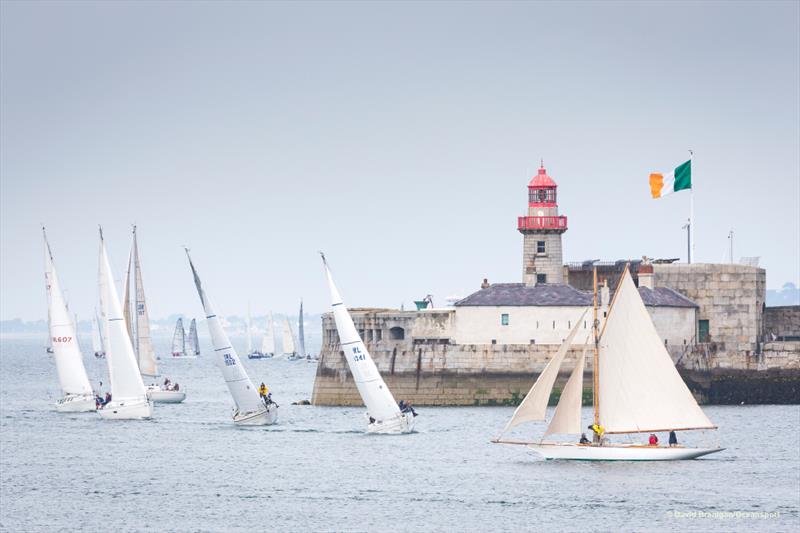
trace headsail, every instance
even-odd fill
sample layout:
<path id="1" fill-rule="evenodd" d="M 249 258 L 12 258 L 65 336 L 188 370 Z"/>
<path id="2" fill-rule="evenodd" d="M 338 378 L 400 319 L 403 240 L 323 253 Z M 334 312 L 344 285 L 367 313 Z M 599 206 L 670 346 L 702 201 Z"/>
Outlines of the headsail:
<path id="1" fill-rule="evenodd" d="M 553 417 L 544 434 L 581 434 L 581 413 L 583 390 L 583 380 L 585 359 L 588 345 L 585 344 L 584 350 L 577 360 L 574 368 L 562 392 Z"/>
<path id="2" fill-rule="evenodd" d="M 136 231 L 136 226 L 133 226 L 133 237 L 125 288 L 125 305 L 123 309 L 125 313 L 126 322 L 137 357 L 140 370 L 143 376 L 154 377 L 158 375 L 157 365 L 154 350 L 151 339 L 149 319 L 143 286 Z M 129 287 L 132 281 L 133 289 Z M 132 301 L 128 301 L 131 295 Z"/>
<path id="3" fill-rule="evenodd" d="M 61 388 L 65 394 L 84 395 L 92 395 L 92 388 L 85 369 L 81 352 L 78 345 L 74 322 L 68 310 L 55 268 L 47 237 L 44 234 L 45 248 L 45 276 L 48 300 L 49 334 Z"/>
<path id="4" fill-rule="evenodd" d="M 92 317 L 92 342 L 93 350 L 95 354 L 103 354 L 105 351 L 101 334 L 101 326 L 99 321 L 97 317 L 97 310 L 95 307 L 94 313 Z"/>
<path id="5" fill-rule="evenodd" d="M 294 337 L 289 321 L 287 317 L 285 317 L 282 324 L 282 338 L 283 350 L 284 354 L 291 355 L 296 353 L 296 350 L 294 341 Z"/>
<path id="6" fill-rule="evenodd" d="M 298 326 L 298 330 L 299 350 L 298 354 L 300 358 L 306 358 L 306 354 L 304 334 L 304 322 L 303 303 L 301 298 L 300 306 Z"/>
<path id="7" fill-rule="evenodd" d="M 350 315 L 343 303 L 342 299 L 333 281 L 331 273 L 325 261 L 325 270 L 332 302 L 332 308 L 340 340 L 340 344 L 360 395 L 366 406 L 369 415 L 377 421 L 383 421 L 400 415 L 399 407 L 384 381 L 357 331 Z"/>
<path id="8" fill-rule="evenodd" d="M 588 310 L 587 308 L 582 314 L 557 352 L 547 364 L 530 390 L 518 407 L 504 429 L 503 433 L 522 423 L 531 421 L 544 420 L 550 395 L 565 355 L 570 348 Z"/>
<path id="9" fill-rule="evenodd" d="M 175 356 L 181 356 L 185 355 L 185 330 L 184 330 L 182 318 L 178 318 L 177 320 L 172 342 L 172 354 Z"/>
<path id="10" fill-rule="evenodd" d="M 263 339 L 262 338 L 261 352 L 266 355 L 271 355 L 275 353 L 275 346 L 273 328 L 273 322 L 272 313 L 270 311 L 266 326 L 266 330 Z"/>
<path id="11" fill-rule="evenodd" d="M 710 429 L 715 427 L 703 412 L 680 376 L 662 341 L 626 268 L 619 282 L 601 335 L 599 361 L 599 418 L 607 433 L 622 433 L 664 431 L 672 429 Z"/>
<path id="12" fill-rule="evenodd" d="M 201 281 L 187 250 L 186 250 L 197 291 L 205 312 L 212 341 L 218 364 L 228 387 L 240 413 L 261 411 L 265 409 L 257 391 L 246 372 L 238 356 L 222 326 L 220 319 L 214 310 L 202 286 Z"/>
<path id="13" fill-rule="evenodd" d="M 146 398 L 146 393 L 131 341 L 126 328 L 121 305 L 113 278 L 101 231 L 100 240 L 100 268 L 102 279 L 100 284 L 105 286 L 105 293 L 100 296 L 107 313 L 107 321 L 108 343 L 106 344 L 107 356 L 112 393 L 114 401 Z"/>

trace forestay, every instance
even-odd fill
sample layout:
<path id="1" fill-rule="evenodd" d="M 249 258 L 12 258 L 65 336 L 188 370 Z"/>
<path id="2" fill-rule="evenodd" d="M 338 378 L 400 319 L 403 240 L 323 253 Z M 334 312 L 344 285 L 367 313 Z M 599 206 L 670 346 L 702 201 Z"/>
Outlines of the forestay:
<path id="1" fill-rule="evenodd" d="M 581 434 L 581 413 L 583 390 L 583 376 L 587 349 L 585 344 L 583 352 L 579 357 L 571 374 L 562 392 L 553 417 L 544 434 L 545 436 L 551 434 Z"/>
<path id="2" fill-rule="evenodd" d="M 78 344 L 73 320 L 69 313 L 55 268 L 49 245 L 45 235 L 45 275 L 48 301 L 49 317 L 49 333 L 61 389 L 65 394 L 78 395 L 92 395 L 93 391 L 85 369 L 81 352 Z"/>
<path id="3" fill-rule="evenodd" d="M 599 356 L 599 418 L 607 433 L 648 432 L 675 429 L 703 429 L 715 427 L 702 411 L 680 376 L 653 324 L 629 273 L 626 268 L 619 283 L 601 336 Z"/>
<path id="4" fill-rule="evenodd" d="M 503 430 L 503 433 L 520 424 L 531 421 L 539 421 L 544 420 L 550 395 L 564 358 L 572 343 L 587 313 L 588 309 L 581 314 L 567 337 L 551 360 L 547 364 L 544 369 Z"/>
<path id="5" fill-rule="evenodd" d="M 331 297 L 333 312 L 340 340 L 340 346 L 343 351 L 360 395 L 366 406 L 369 416 L 380 422 L 400 415 L 399 407 L 385 383 L 357 331 L 350 315 L 343 303 L 340 295 L 333 281 L 331 273 L 325 262 L 325 269 Z"/>
<path id="6" fill-rule="evenodd" d="M 220 318 L 218 317 L 202 287 L 201 281 L 189 255 L 190 251 L 186 250 L 197 291 L 205 312 L 217 362 L 239 412 L 244 413 L 260 411 L 266 409 L 256 389 L 245 371 L 239 358 L 222 326 Z"/>
<path id="7" fill-rule="evenodd" d="M 126 400 L 146 398 L 146 392 L 138 366 L 131 341 L 127 331 L 120 301 L 115 284 L 109 281 L 113 278 L 103 238 L 101 232 L 100 245 L 100 269 L 106 294 L 100 296 L 107 313 L 107 330 L 108 340 L 106 346 L 112 397 L 115 402 Z"/>

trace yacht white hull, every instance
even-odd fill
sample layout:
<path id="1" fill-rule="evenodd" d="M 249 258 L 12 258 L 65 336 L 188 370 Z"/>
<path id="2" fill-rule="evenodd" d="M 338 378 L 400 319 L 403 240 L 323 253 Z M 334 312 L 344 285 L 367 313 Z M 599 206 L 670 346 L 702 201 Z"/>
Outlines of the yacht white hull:
<path id="1" fill-rule="evenodd" d="M 184 401 L 187 393 L 184 391 L 164 390 L 157 386 L 147 386 L 147 396 L 152 402 L 161 403 L 180 403 Z"/>
<path id="2" fill-rule="evenodd" d="M 136 399 L 135 400 L 118 402 L 113 401 L 99 409 L 98 412 L 102 418 L 111 420 L 134 419 L 147 419 L 152 417 L 153 411 L 153 404 L 150 400 Z"/>
<path id="3" fill-rule="evenodd" d="M 68 395 L 56 402 L 56 412 L 88 412 L 96 410 L 96 401 L 94 395 Z"/>
<path id="4" fill-rule="evenodd" d="M 723 450 L 723 448 L 699 448 L 669 447 L 642 445 L 609 445 L 599 446 L 572 444 L 540 443 L 542 444 L 527 444 L 529 448 L 548 460 L 576 460 L 599 461 L 661 461 L 693 459 Z"/>
<path id="5" fill-rule="evenodd" d="M 274 356 L 274 354 L 266 354 L 259 352 L 254 352 L 247 355 L 248 359 L 272 359 Z"/>
<path id="6" fill-rule="evenodd" d="M 238 413 L 234 415 L 234 424 L 240 426 L 251 426 L 272 425 L 277 421 L 278 409 L 277 405 L 273 405 L 260 411 L 244 413 Z"/>
<path id="7" fill-rule="evenodd" d="M 367 434 L 401 434 L 414 432 L 415 418 L 412 412 L 408 412 L 406 413 L 401 413 L 398 417 L 382 421 L 378 421 L 368 424 L 367 429 Z"/>

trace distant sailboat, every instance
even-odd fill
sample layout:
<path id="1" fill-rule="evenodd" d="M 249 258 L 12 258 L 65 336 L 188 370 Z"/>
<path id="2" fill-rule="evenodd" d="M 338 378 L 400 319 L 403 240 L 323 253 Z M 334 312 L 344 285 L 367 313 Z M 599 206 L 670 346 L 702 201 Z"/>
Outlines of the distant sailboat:
<path id="1" fill-rule="evenodd" d="M 188 359 L 196 358 L 196 354 L 187 349 L 186 334 L 183 324 L 182 318 L 178 318 L 176 324 L 173 336 L 172 345 L 172 354 L 173 358 Z"/>
<path id="2" fill-rule="evenodd" d="M 64 395 L 56 404 L 56 410 L 60 412 L 82 412 L 95 410 L 95 397 L 85 369 L 82 354 L 78 345 L 75 324 L 70 316 L 56 272 L 52 255 L 44 229 L 42 227 L 45 247 L 45 275 L 48 303 L 48 331 L 53 350 L 60 385 Z"/>
<path id="3" fill-rule="evenodd" d="M 329 287 L 334 317 L 340 340 L 340 346 L 344 353 L 358 391 L 367 409 L 367 433 L 394 434 L 413 432 L 416 414 L 410 409 L 402 412 L 383 379 L 358 333 L 352 320 L 333 281 L 325 256 L 321 254 Z"/>
<path id="4" fill-rule="evenodd" d="M 197 330 L 196 319 L 192 319 L 188 335 L 186 338 L 185 347 L 185 353 L 189 355 L 194 355 L 195 357 L 200 354 L 199 341 Z"/>
<path id="5" fill-rule="evenodd" d="M 259 350 L 254 350 L 253 343 L 252 335 L 253 329 L 250 308 L 248 304 L 248 311 L 246 325 L 246 351 L 248 359 L 260 359 L 264 358 L 263 353 Z"/>
<path id="6" fill-rule="evenodd" d="M 580 356 L 562 394 L 552 419 L 541 440 L 537 442 L 512 441 L 496 439 L 497 443 L 525 445 L 547 459 L 648 461 L 692 459 L 718 451 L 722 448 L 695 448 L 679 446 L 667 447 L 637 443 L 623 444 L 610 444 L 605 435 L 712 429 L 716 428 L 702 411 L 680 376 L 652 322 L 626 266 L 620 279 L 601 332 L 597 314 L 597 277 L 594 273 L 595 298 L 593 330 L 594 338 L 594 423 L 591 427 L 595 437 L 593 443 L 547 442 L 543 438 L 552 434 L 579 434 L 581 430 L 581 399 L 585 354 Z M 564 355 L 571 345 L 580 321 L 543 371 L 502 432 L 521 423 L 536 420 L 544 420 L 548 399 Z"/>
<path id="7" fill-rule="evenodd" d="M 105 320 L 107 360 L 111 385 L 112 400 L 99 410 L 101 417 L 108 419 L 132 419 L 151 418 L 153 411 L 153 404 L 148 398 L 138 366 L 135 352 L 125 324 L 125 320 L 110 266 L 101 229 L 100 236 L 99 279 L 101 313 Z"/>
<path id="8" fill-rule="evenodd" d="M 278 405 L 261 397 L 246 372 L 238 356 L 222 326 L 220 318 L 214 310 L 203 288 L 198 274 L 192 262 L 188 248 L 186 252 L 192 272 L 197 291 L 204 309 L 218 365 L 236 405 L 236 409 L 233 416 L 234 423 L 238 425 L 266 425 L 273 424 L 277 419 Z"/>
<path id="9" fill-rule="evenodd" d="M 273 327 L 273 318 L 271 310 L 267 320 L 265 333 L 262 339 L 261 348 L 261 352 L 264 358 L 273 358 L 275 354 L 275 345 Z"/>
<path id="10" fill-rule="evenodd" d="M 136 226 L 133 226 L 132 242 L 125 283 L 123 311 L 127 329 L 131 339 L 142 377 L 152 381 L 159 375 L 154 349 L 151 340 L 149 318 L 143 285 L 136 230 Z M 153 382 L 146 387 L 148 396 L 152 401 L 162 403 L 181 403 L 185 398 L 187 393 L 183 390 L 176 390 L 176 385 L 168 383 L 168 379 L 163 387 Z"/>
<path id="11" fill-rule="evenodd" d="M 97 309 L 95 308 L 92 318 L 92 345 L 95 358 L 105 358 L 105 351 L 101 328 L 101 323 L 97 317 Z"/>
<path id="12" fill-rule="evenodd" d="M 300 359 L 300 358 L 296 350 L 294 336 L 288 317 L 284 317 L 282 324 L 282 337 L 283 355 L 290 361 L 295 361 Z"/>

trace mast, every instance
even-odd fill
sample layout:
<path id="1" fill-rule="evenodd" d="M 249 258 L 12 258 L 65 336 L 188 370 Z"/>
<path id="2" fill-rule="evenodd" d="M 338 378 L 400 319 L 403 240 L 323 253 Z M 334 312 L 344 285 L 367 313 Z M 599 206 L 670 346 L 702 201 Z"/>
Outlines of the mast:
<path id="1" fill-rule="evenodd" d="M 598 303 L 597 280 L 597 271 L 596 266 L 593 269 L 593 325 L 594 347 L 593 372 L 593 390 L 594 424 L 599 425 L 599 347 L 598 324 Z"/>

